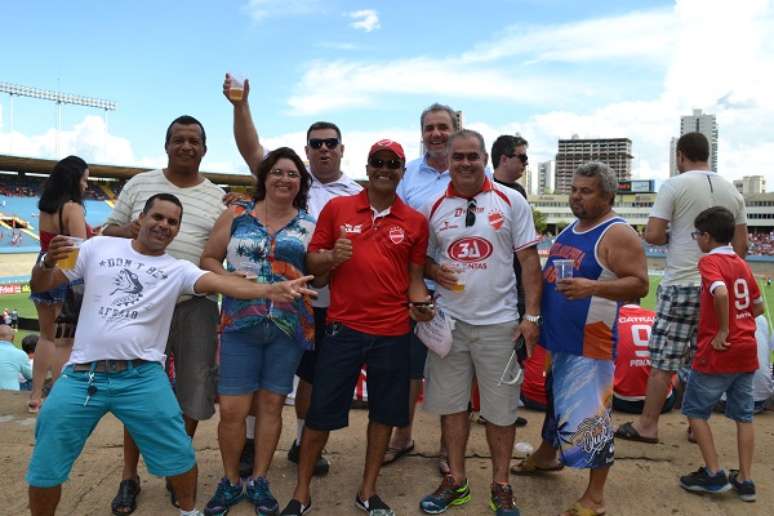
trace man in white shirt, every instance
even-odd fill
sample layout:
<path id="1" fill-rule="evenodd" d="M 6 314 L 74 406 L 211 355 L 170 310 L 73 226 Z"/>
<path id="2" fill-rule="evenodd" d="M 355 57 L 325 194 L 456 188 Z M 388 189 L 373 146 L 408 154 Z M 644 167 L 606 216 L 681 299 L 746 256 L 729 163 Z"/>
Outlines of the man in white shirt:
<path id="1" fill-rule="evenodd" d="M 691 353 L 696 347 L 696 332 L 699 313 L 700 278 L 697 265 L 702 253 L 691 235 L 695 218 L 702 211 L 713 206 L 725 206 L 734 216 L 736 225 L 732 245 L 736 253 L 744 258 L 747 252 L 747 231 L 744 199 L 734 186 L 709 168 L 709 144 L 704 134 L 693 132 L 679 137 L 676 150 L 677 167 L 680 173 L 663 184 L 658 194 L 645 230 L 645 240 L 652 245 L 667 245 L 666 264 L 664 274 L 657 291 L 656 315 L 649 342 L 652 367 L 642 414 L 637 421 L 624 423 L 615 433 L 618 438 L 650 443 L 658 443 L 658 421 L 671 384 L 672 375 L 689 362 Z"/>
<path id="2" fill-rule="evenodd" d="M 224 191 L 204 177 L 199 170 L 200 163 L 207 150 L 205 130 L 199 121 L 192 117 L 185 115 L 174 120 L 167 129 L 165 147 L 168 158 L 168 167 L 135 175 L 124 186 L 106 223 L 102 235 L 129 238 L 136 237 L 138 228 L 138 217 L 148 199 L 153 195 L 161 192 L 173 194 L 182 202 L 187 215 L 176 238 L 169 244 L 169 254 L 178 259 L 186 260 L 198 267 L 202 252 L 215 222 L 225 207 L 222 202 Z M 176 388 L 175 393 L 182 410 L 188 434 L 193 438 L 199 421 L 209 419 L 214 413 L 217 373 L 216 363 L 218 308 L 216 298 L 185 295 L 177 299 L 165 354 L 174 356 Z M 121 484 L 112 504 L 118 512 L 126 513 L 135 500 L 131 493 L 139 489 L 137 470 L 139 451 L 126 431 L 124 437 L 124 466 Z M 174 492 L 170 491 L 174 505 Z"/>
<path id="3" fill-rule="evenodd" d="M 514 380 L 521 373 L 514 355 L 514 340 L 523 335 L 529 351 L 538 343 L 542 278 L 536 244 L 538 239 L 529 205 L 521 195 L 513 190 L 493 183 L 483 172 L 488 158 L 482 135 L 474 131 L 462 130 L 449 137 L 451 182 L 443 195 L 429 205 L 426 210 L 430 231 L 426 275 L 437 283 L 437 304 L 453 321 L 451 350 L 444 358 L 429 352 L 427 360 L 425 410 L 441 416 L 451 471 L 434 492 L 421 500 L 420 507 L 426 513 L 435 514 L 470 501 L 470 491 L 465 471 L 465 448 L 469 431 L 468 406 L 474 374 L 478 382 L 481 399 L 481 415 L 487 420 L 486 431 L 493 466 L 490 506 L 498 515 L 518 515 L 509 481 L 509 465 L 513 446 L 519 387 Z M 521 263 L 525 294 L 525 317 L 520 321 L 513 263 L 514 252 Z"/>
<path id="4" fill-rule="evenodd" d="M 151 473 L 167 477 L 177 495 L 181 513 L 187 516 L 202 514 L 194 509 L 197 469 L 191 438 L 186 432 L 181 411 L 162 366 L 176 300 L 182 295 L 224 294 L 243 299 L 267 297 L 277 302 L 286 302 L 313 292 L 304 288 L 309 276 L 294 281 L 264 285 L 235 276 L 219 275 L 201 270 L 186 260 L 179 260 L 166 253 L 167 247 L 179 232 L 184 207 L 174 194 L 161 193 L 149 198 L 137 220 L 137 236 L 132 239 L 96 237 L 83 243 L 79 249 L 71 248 L 67 237 L 57 236 L 52 240 L 48 252 L 32 271 L 31 291 L 46 291 L 68 281 L 84 279 L 85 291 L 72 351 L 63 373 L 39 414 L 35 433 L 36 442 L 26 477 L 29 486 L 30 509 L 33 516 L 54 515 L 61 495 L 61 487 L 90 434 L 105 413 L 111 412 L 122 421 L 137 444 Z M 62 270 L 56 264 L 77 251 L 76 263 L 72 269 Z"/>
<path id="5" fill-rule="evenodd" d="M 319 121 L 312 124 L 307 131 L 307 142 L 305 149 L 313 182 L 309 191 L 308 212 L 317 219 L 325 204 L 334 197 L 359 194 L 363 187 L 340 170 L 344 147 L 340 129 L 331 122 Z M 250 88 L 249 80 L 245 80 L 243 97 L 238 100 L 233 100 L 229 94 L 232 78 L 227 73 L 223 85 L 223 92 L 234 108 L 234 136 L 239 152 L 254 175 L 265 154 L 252 119 L 248 99 Z M 294 402 L 297 419 L 296 437 L 288 452 L 288 460 L 299 463 L 300 444 L 306 415 L 309 410 L 317 351 L 315 349 L 304 353 L 296 374 L 300 379 L 294 395 Z M 325 333 L 326 312 L 331 301 L 328 286 L 319 290 L 319 295 L 313 302 L 316 342 L 320 341 Z M 240 462 L 240 470 L 250 474 L 252 470 L 254 442 L 251 430 L 255 426 L 248 419 L 246 444 Z M 325 475 L 330 469 L 329 461 L 322 455 L 315 465 L 314 475 Z"/>

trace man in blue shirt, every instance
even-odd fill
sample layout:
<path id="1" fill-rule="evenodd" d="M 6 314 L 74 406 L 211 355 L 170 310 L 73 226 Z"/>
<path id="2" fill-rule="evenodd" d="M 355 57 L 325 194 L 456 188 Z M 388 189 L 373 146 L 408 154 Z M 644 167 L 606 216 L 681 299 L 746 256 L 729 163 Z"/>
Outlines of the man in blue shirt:
<path id="1" fill-rule="evenodd" d="M 20 390 L 19 375 L 23 375 L 29 381 L 32 377 L 32 372 L 27 355 L 24 351 L 15 347 L 13 343 L 14 335 L 14 330 L 8 325 L 2 324 L 0 327 L 0 390 L 11 390 L 16 391 Z"/>

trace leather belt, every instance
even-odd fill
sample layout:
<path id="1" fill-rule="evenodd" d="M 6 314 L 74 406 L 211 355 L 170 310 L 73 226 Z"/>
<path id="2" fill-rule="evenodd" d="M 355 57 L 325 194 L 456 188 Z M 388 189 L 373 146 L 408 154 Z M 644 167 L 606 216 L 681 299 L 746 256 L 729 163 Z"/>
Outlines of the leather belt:
<path id="1" fill-rule="evenodd" d="M 123 371 L 129 368 L 129 366 L 136 367 L 149 361 L 141 359 L 135 359 L 131 360 L 100 360 L 92 363 L 76 364 L 73 365 L 73 371 L 92 371 L 92 364 L 94 364 L 93 372 L 110 372 L 114 373 Z"/>

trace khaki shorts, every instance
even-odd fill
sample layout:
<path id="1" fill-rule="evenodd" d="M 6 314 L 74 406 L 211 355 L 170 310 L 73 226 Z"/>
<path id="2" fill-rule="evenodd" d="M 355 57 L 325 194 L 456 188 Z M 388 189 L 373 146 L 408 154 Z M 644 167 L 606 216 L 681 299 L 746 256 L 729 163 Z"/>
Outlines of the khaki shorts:
<path id="1" fill-rule="evenodd" d="M 166 350 L 167 355 L 174 353 L 175 373 L 175 393 L 184 415 L 196 421 L 209 419 L 214 413 L 214 405 L 216 390 L 218 369 L 215 361 L 217 346 L 217 327 L 219 314 L 217 304 L 205 297 L 196 297 L 176 304 L 171 324 Z"/>
<path id="2" fill-rule="evenodd" d="M 514 348 L 512 337 L 517 322 L 488 325 L 471 325 L 457 320 L 452 334 L 453 340 L 450 352 L 443 359 L 433 352 L 428 353 L 425 371 L 426 387 L 424 407 L 428 412 L 439 415 L 448 415 L 467 411 L 470 400 L 472 383 L 475 375 L 478 384 L 481 400 L 480 414 L 489 422 L 499 426 L 508 426 L 515 423 L 520 389 L 520 384 L 498 384 Z M 515 358 L 511 364 L 511 370 L 505 376 L 506 380 L 515 378 L 519 371 L 519 366 Z"/>

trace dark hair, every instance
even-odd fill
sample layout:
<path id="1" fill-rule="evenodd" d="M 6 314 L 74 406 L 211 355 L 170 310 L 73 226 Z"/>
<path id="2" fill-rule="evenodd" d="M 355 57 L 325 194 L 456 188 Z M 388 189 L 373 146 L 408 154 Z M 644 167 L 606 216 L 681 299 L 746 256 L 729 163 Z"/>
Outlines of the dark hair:
<path id="1" fill-rule="evenodd" d="M 501 135 L 494 142 L 491 149 L 492 165 L 496 169 L 499 165 L 500 158 L 504 155 L 512 157 L 517 146 L 528 146 L 528 142 L 520 136 L 508 135 Z"/>
<path id="2" fill-rule="evenodd" d="M 21 346 L 23 351 L 28 354 L 34 353 L 38 342 L 39 336 L 36 334 L 28 334 L 22 339 Z"/>
<path id="3" fill-rule="evenodd" d="M 451 150 L 453 142 L 457 139 L 464 138 L 474 138 L 478 140 L 481 153 L 485 158 L 487 154 L 485 143 L 483 136 L 478 132 L 474 130 L 468 129 L 463 129 L 450 135 L 447 141 L 447 149 Z"/>
<path id="4" fill-rule="evenodd" d="M 263 160 L 259 166 L 256 175 L 256 190 L 254 198 L 257 201 L 265 199 L 266 193 L 265 185 L 267 176 L 278 160 L 285 158 L 292 161 L 300 173 L 300 188 L 292 204 L 295 208 L 306 210 L 307 208 L 308 192 L 311 186 L 311 176 L 307 170 L 303 162 L 293 149 L 286 147 L 281 147 L 271 151 Z"/>
<path id="5" fill-rule="evenodd" d="M 308 128 L 306 137 L 308 142 L 311 132 L 317 130 L 331 129 L 335 131 L 340 142 L 342 139 L 341 132 L 337 125 L 331 122 L 323 121 L 317 121 Z"/>
<path id="6" fill-rule="evenodd" d="M 186 125 L 199 125 L 201 132 L 202 143 L 205 148 L 206 146 L 206 133 L 204 128 L 202 124 L 195 118 L 189 115 L 183 115 L 178 117 L 170 123 L 167 129 L 166 133 L 165 142 L 165 146 L 169 144 L 172 134 L 172 128 L 175 124 Z"/>
<path id="7" fill-rule="evenodd" d="M 163 201 L 167 201 L 172 203 L 176 205 L 180 208 L 180 219 L 182 219 L 183 210 L 183 206 L 181 202 L 175 195 L 167 193 L 157 193 L 148 198 L 143 208 L 142 212 L 145 216 L 149 213 L 153 205 L 156 200 Z"/>
<path id="8" fill-rule="evenodd" d="M 52 214 L 58 212 L 64 204 L 71 201 L 83 205 L 83 196 L 80 185 L 81 178 L 88 167 L 87 163 L 79 157 L 71 155 L 58 162 L 44 184 L 38 205 L 38 210 Z"/>
<path id="9" fill-rule="evenodd" d="M 707 162 L 709 158 L 709 143 L 706 137 L 701 132 L 691 132 L 683 135 L 678 139 L 676 150 L 684 155 L 689 161 L 698 162 Z"/>
<path id="10" fill-rule="evenodd" d="M 697 216 L 694 222 L 696 229 L 704 233 L 708 233 L 715 242 L 722 244 L 729 244 L 733 238 L 735 230 L 735 220 L 733 214 L 726 208 L 719 206 L 714 206 L 703 211 Z"/>

